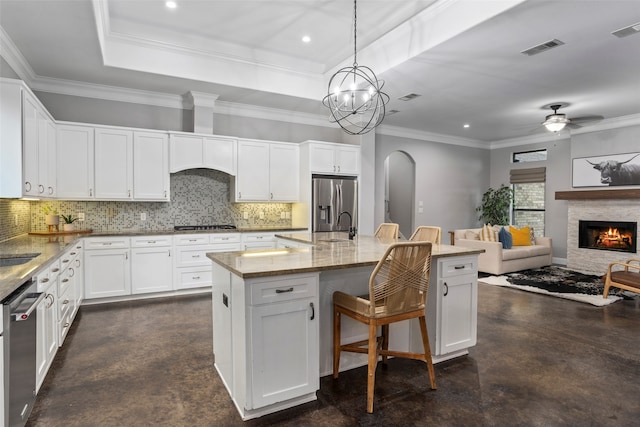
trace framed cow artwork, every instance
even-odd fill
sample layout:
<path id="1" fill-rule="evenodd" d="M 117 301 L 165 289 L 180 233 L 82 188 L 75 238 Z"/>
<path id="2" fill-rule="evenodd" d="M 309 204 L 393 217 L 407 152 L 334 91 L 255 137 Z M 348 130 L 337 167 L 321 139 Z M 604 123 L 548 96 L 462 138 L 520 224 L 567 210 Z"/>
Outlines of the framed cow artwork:
<path id="1" fill-rule="evenodd" d="M 640 186 L 640 152 L 632 153 L 576 158 L 573 159 L 572 170 L 572 185 L 574 188 L 579 187 L 607 187 L 630 186 Z"/>

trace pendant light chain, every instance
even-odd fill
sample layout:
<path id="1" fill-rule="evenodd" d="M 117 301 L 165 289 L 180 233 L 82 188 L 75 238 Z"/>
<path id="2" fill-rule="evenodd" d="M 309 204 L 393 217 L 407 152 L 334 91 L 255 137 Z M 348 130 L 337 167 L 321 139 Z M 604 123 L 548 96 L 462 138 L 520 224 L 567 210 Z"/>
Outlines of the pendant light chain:
<path id="1" fill-rule="evenodd" d="M 357 67 L 357 0 L 354 0 L 354 67 Z"/>

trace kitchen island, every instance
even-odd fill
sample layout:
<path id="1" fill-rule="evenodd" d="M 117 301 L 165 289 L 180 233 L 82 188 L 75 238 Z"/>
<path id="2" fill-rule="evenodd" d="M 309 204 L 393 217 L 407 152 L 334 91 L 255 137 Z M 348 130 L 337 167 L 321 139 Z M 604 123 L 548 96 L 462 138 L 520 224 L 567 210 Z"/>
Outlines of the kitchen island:
<path id="1" fill-rule="evenodd" d="M 332 293 L 337 290 L 353 294 L 368 294 L 368 279 L 374 267 L 393 240 L 383 240 L 369 236 L 359 236 L 349 241 L 346 233 L 295 233 L 276 236 L 304 247 L 241 252 L 207 253 L 213 263 L 213 346 L 216 368 L 243 419 L 254 418 L 314 400 L 319 386 L 319 377 L 332 373 Z M 477 296 L 477 255 L 483 251 L 446 245 L 433 245 L 427 310 L 427 321 L 434 363 L 465 355 L 476 342 Z M 420 352 L 422 344 L 417 321 L 407 321 L 390 326 L 390 348 Z M 342 327 L 342 338 L 344 342 L 367 338 L 367 328 L 345 317 Z M 344 354 L 341 358 L 341 371 L 367 364 L 366 354 Z"/>

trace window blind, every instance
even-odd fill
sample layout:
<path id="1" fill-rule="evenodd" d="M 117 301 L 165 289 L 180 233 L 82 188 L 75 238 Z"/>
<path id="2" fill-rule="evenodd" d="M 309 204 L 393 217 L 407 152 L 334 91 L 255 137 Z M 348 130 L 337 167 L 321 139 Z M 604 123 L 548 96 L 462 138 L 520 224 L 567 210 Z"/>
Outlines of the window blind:
<path id="1" fill-rule="evenodd" d="M 532 168 L 514 169 L 510 170 L 510 183 L 513 184 L 526 183 L 530 183 L 545 182 L 546 178 L 546 167 L 539 167 L 537 168 Z"/>

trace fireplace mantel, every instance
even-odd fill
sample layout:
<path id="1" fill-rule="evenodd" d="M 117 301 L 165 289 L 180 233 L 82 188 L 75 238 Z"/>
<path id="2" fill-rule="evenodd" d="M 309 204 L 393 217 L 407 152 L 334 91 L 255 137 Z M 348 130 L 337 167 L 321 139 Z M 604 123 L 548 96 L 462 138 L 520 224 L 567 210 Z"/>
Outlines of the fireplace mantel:
<path id="1" fill-rule="evenodd" d="M 617 189 L 595 190 L 558 191 L 555 194 L 555 200 L 587 200 L 610 199 L 640 199 L 640 189 L 636 188 L 632 189 Z"/>

